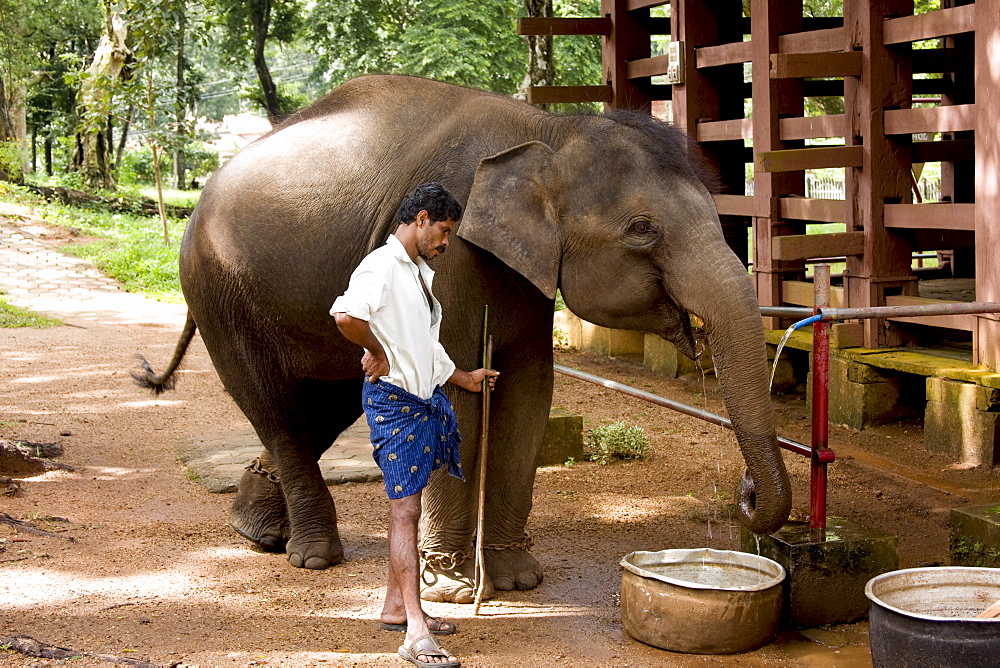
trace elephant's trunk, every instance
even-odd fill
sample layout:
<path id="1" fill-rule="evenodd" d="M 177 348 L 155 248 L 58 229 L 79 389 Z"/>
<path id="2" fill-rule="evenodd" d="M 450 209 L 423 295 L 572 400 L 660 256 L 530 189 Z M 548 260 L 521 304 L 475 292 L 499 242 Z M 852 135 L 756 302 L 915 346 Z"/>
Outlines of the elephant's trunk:
<path id="1" fill-rule="evenodd" d="M 744 267 L 728 247 L 719 232 L 703 235 L 682 247 L 699 249 L 698 253 L 683 253 L 690 259 L 672 258 L 670 274 L 685 279 L 669 281 L 671 293 L 684 308 L 699 315 L 705 322 L 716 371 L 723 393 L 724 401 L 748 469 L 740 483 L 738 505 L 741 523 L 756 534 L 767 534 L 778 530 L 787 519 L 791 506 L 790 484 L 776 438 L 768 382 L 768 365 L 764 335 L 758 305 L 751 281 Z M 716 277 L 719 281 L 690 280 L 708 275 Z"/>

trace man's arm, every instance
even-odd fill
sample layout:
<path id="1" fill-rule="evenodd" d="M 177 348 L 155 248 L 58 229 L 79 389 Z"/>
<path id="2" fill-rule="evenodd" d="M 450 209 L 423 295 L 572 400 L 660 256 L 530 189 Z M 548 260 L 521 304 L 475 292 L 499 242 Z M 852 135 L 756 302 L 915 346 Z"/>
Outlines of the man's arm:
<path id="1" fill-rule="evenodd" d="M 341 312 L 333 313 L 339 331 L 350 341 L 366 349 L 362 361 L 362 366 L 369 382 L 376 383 L 380 377 L 389 373 L 390 366 L 384 349 L 372 331 L 368 322 Z"/>
<path id="2" fill-rule="evenodd" d="M 482 383 L 484 379 L 489 379 L 489 389 L 493 391 L 499 372 L 494 370 L 481 368 L 470 372 L 456 368 L 452 375 L 449 377 L 448 381 L 472 392 L 480 392 L 482 388 Z"/>

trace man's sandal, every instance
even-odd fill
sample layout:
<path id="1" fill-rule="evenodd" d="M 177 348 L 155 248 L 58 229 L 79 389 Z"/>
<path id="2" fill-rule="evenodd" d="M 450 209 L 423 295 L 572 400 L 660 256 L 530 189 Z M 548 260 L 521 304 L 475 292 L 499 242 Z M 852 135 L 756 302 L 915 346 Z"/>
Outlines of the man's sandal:
<path id="1" fill-rule="evenodd" d="M 440 646 L 432 635 L 428 634 L 420 637 L 407 645 L 401 645 L 398 650 L 399 656 L 407 661 L 423 668 L 457 668 L 462 665 L 460 661 L 436 663 L 418 660 L 418 656 L 447 658 L 450 654 Z"/>
<path id="2" fill-rule="evenodd" d="M 454 634 L 457 630 L 456 625 L 440 618 L 428 617 L 426 621 L 429 632 L 435 635 L 449 635 Z M 407 631 L 408 626 L 407 622 L 396 624 L 384 622 L 380 622 L 381 628 L 386 631 L 401 632 Z"/>

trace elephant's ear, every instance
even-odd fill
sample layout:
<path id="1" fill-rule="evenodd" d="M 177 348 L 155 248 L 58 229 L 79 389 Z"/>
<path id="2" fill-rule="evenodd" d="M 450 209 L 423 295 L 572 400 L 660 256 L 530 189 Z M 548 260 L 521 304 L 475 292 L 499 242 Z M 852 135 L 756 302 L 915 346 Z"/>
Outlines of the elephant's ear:
<path id="1" fill-rule="evenodd" d="M 543 169 L 554 152 L 547 144 L 533 141 L 512 148 L 481 161 L 476 173 L 465 212 L 457 231 L 459 237 L 492 253 L 507 265 L 529 280 L 551 300 L 556 295 L 561 254 L 561 245 L 552 207 L 542 176 Z"/>

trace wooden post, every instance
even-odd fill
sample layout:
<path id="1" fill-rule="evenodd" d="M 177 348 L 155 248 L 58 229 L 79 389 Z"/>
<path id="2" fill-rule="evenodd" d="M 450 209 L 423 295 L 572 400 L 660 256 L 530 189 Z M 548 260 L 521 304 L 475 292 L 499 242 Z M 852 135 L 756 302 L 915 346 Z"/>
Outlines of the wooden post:
<path id="1" fill-rule="evenodd" d="M 848 124 L 847 146 L 864 146 L 862 167 L 847 168 L 845 195 L 847 205 L 848 231 L 863 231 L 865 235 L 865 254 L 848 258 L 844 281 L 849 307 L 884 306 L 886 295 L 916 295 L 916 280 L 910 268 L 912 247 L 903 237 L 887 230 L 883 224 L 886 203 L 910 203 L 910 135 L 885 136 L 883 110 L 910 107 L 912 86 L 909 43 L 887 47 L 883 44 L 884 19 L 913 13 L 913 0 L 844 0 L 845 49 L 863 53 L 861 77 L 845 77 L 845 112 Z M 871 348 L 899 345 L 903 339 L 900 331 L 883 320 L 863 320 L 865 346 Z"/>
<path id="2" fill-rule="evenodd" d="M 770 75 L 771 54 L 779 53 L 778 40 L 781 34 L 800 32 L 803 24 L 801 0 L 751 0 L 751 11 L 753 130 L 753 149 L 755 153 L 801 147 L 803 142 L 781 142 L 779 134 L 779 119 L 783 117 L 803 116 L 803 83 L 797 79 L 772 79 Z M 755 218 L 753 224 L 754 277 L 758 299 L 761 305 L 774 306 L 781 305 L 781 282 L 786 278 L 800 278 L 804 276 L 804 265 L 801 261 L 783 262 L 773 258 L 771 243 L 773 237 L 789 234 L 804 234 L 806 225 L 800 223 L 792 224 L 781 221 L 779 199 L 783 195 L 804 194 L 804 173 L 800 171 L 774 173 L 754 171 Z M 781 328 L 784 323 L 778 318 L 764 318 L 765 328 Z"/>
<path id="3" fill-rule="evenodd" d="M 743 42 L 742 2 L 738 0 L 672 0 L 671 31 L 673 39 L 684 43 L 684 84 L 673 86 L 672 101 L 673 123 L 693 138 L 697 136 L 697 123 L 738 119 L 744 118 L 743 77 L 742 63 L 699 70 L 696 66 L 696 48 Z M 743 140 L 701 143 L 702 153 L 708 163 L 719 175 L 723 194 L 744 195 L 744 147 Z M 740 259 L 747 265 L 747 234 L 750 218 L 737 216 L 719 216 L 727 242 Z"/>
<path id="4" fill-rule="evenodd" d="M 963 33 L 946 37 L 941 41 L 944 48 L 957 49 L 965 53 L 968 60 L 964 60 L 958 71 L 943 73 L 943 81 L 950 83 L 941 94 L 941 105 L 975 104 L 974 55 L 975 33 Z M 941 196 L 943 200 L 958 203 L 971 203 L 975 201 L 975 183 L 974 160 L 941 161 Z M 943 249 L 942 259 L 947 259 L 953 277 L 970 278 L 975 274 L 975 253 L 973 248 Z M 969 130 L 942 134 L 942 140 L 974 140 L 974 132 Z M 974 0 L 942 0 L 942 9 L 972 4 Z"/>
<path id="5" fill-rule="evenodd" d="M 629 12 L 627 0 L 601 0 L 602 15 L 612 20 L 612 30 L 603 40 L 602 58 L 605 75 L 605 82 L 612 87 L 612 99 L 605 107 L 612 109 L 629 109 L 651 113 L 651 98 L 646 90 L 627 77 L 627 61 L 651 57 L 650 32 L 639 21 L 650 17 L 648 8 Z"/>
<path id="6" fill-rule="evenodd" d="M 1000 301 L 1000 128 L 997 121 L 1000 116 L 1000 0 L 978 0 L 976 5 L 975 66 L 976 105 L 977 112 L 975 172 L 976 298 L 980 301 Z M 978 316 L 974 339 L 974 361 L 996 370 L 1000 368 L 1000 319 L 996 314 Z"/>

